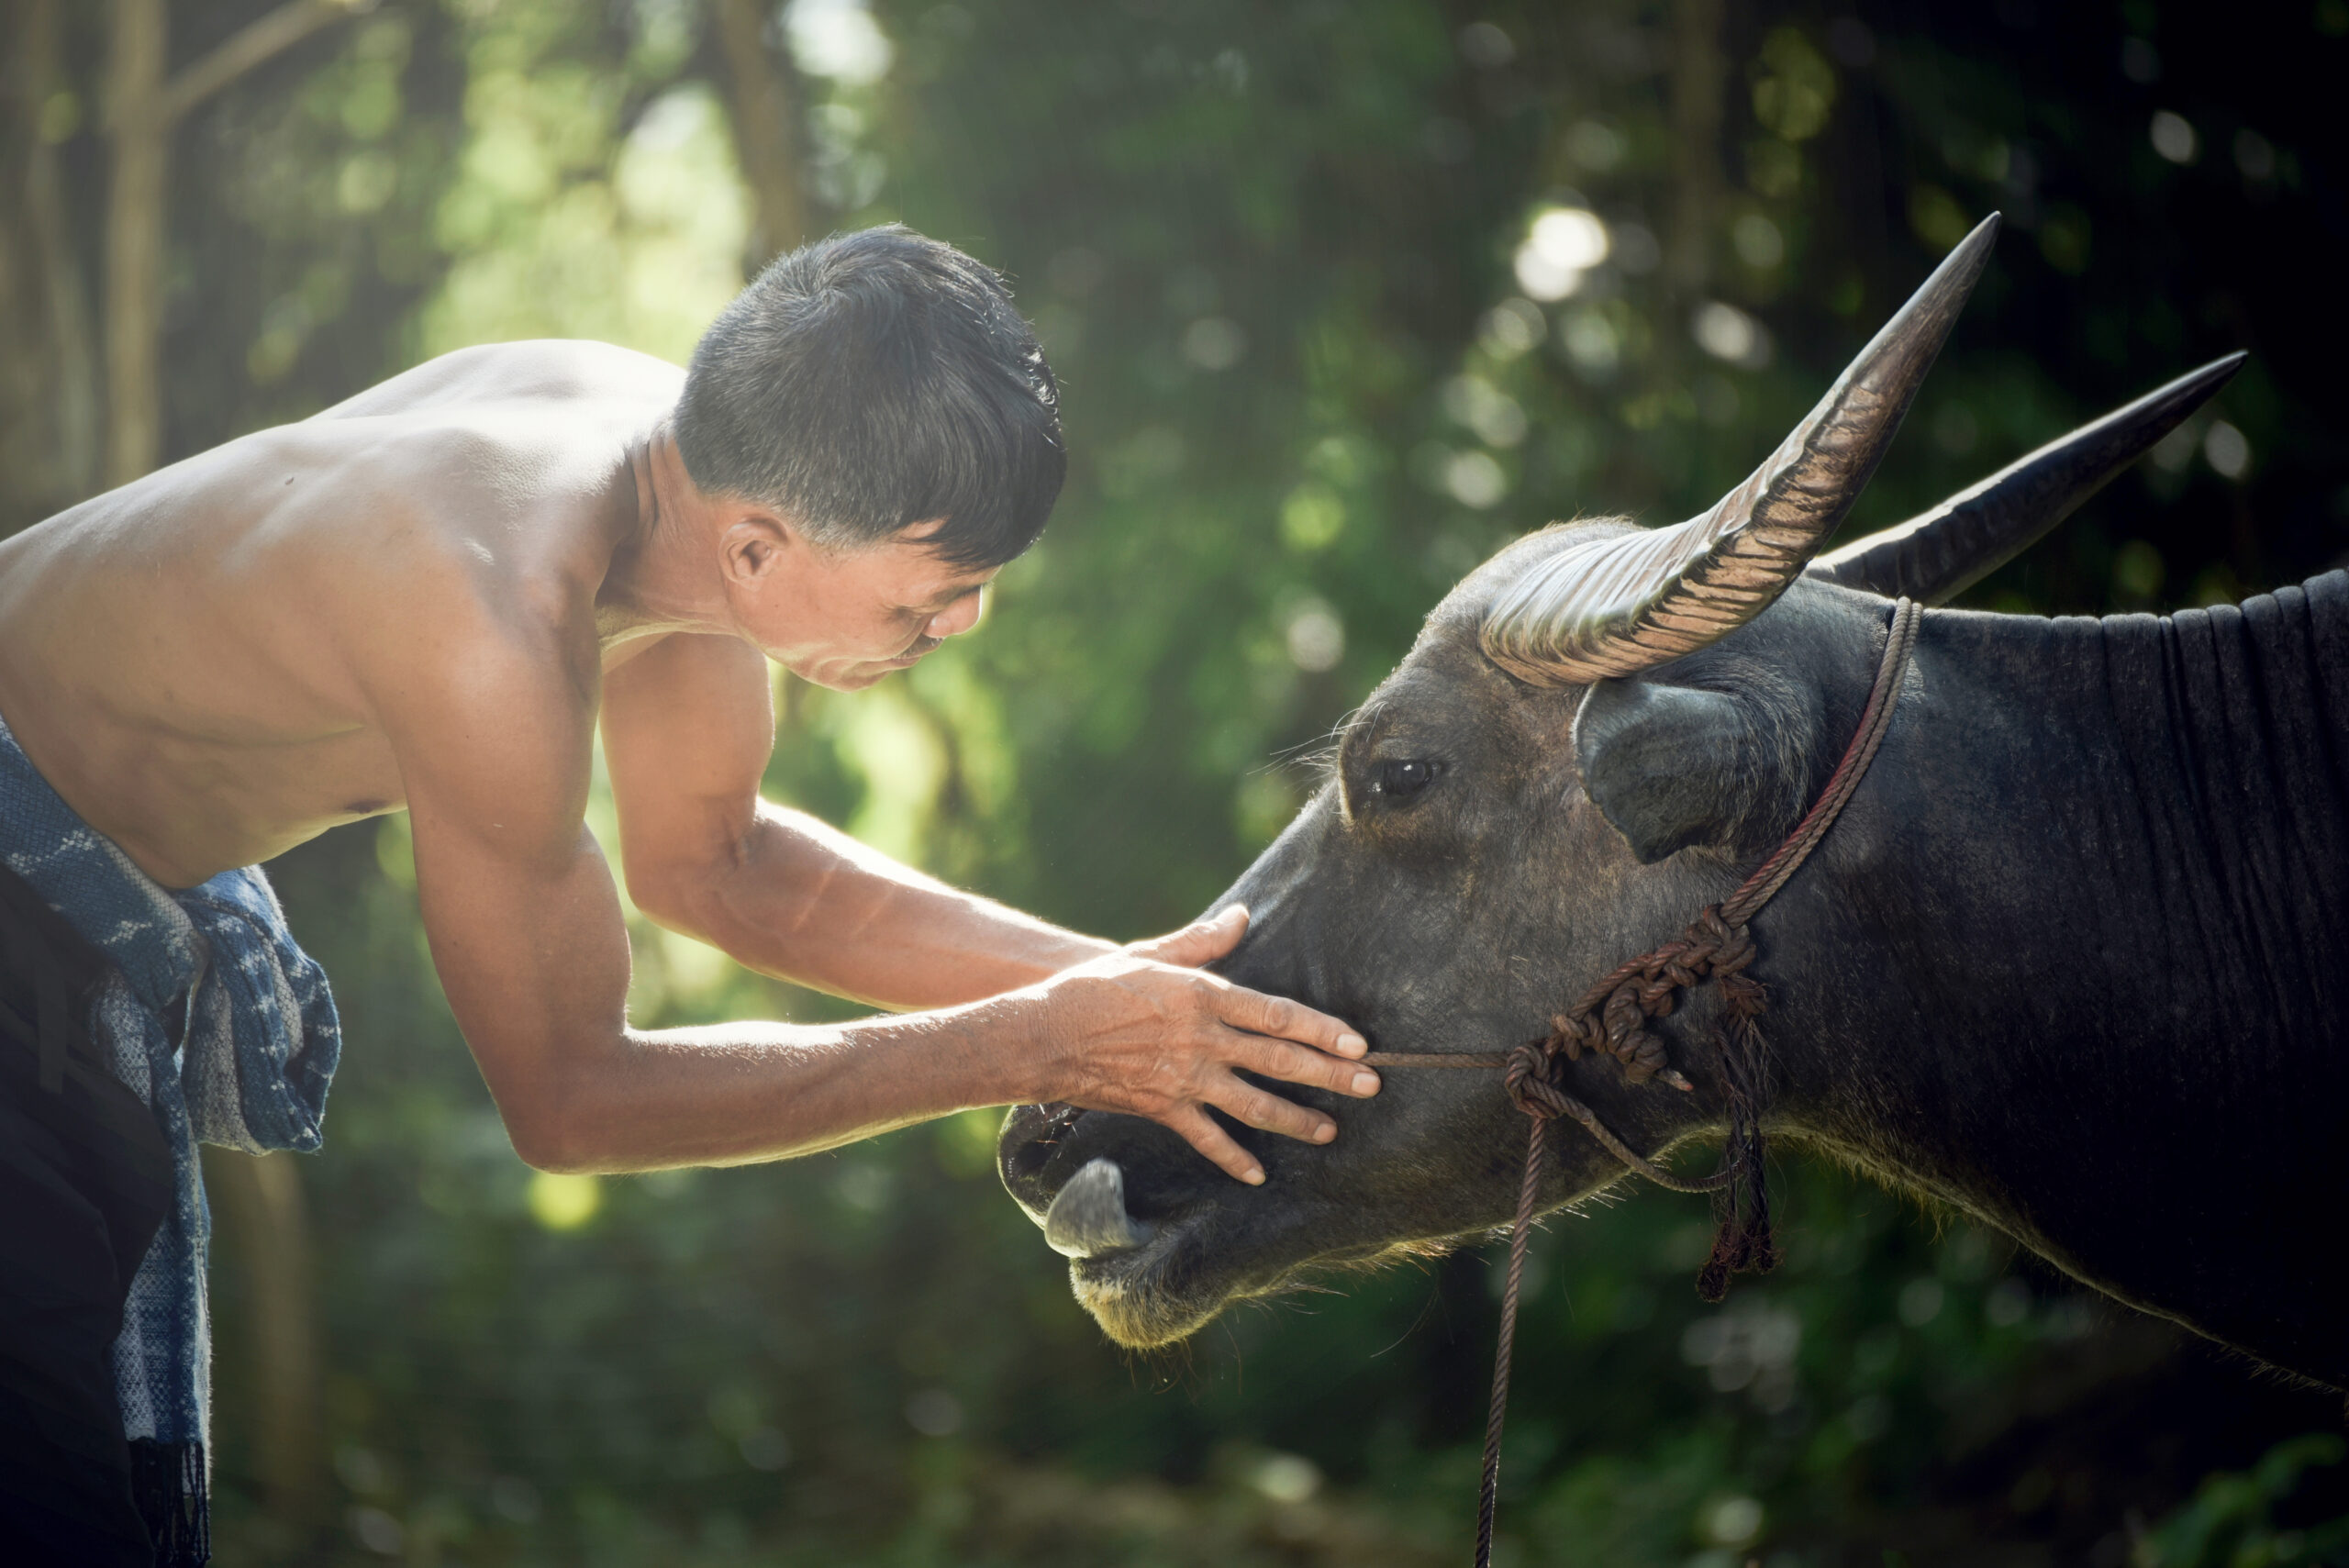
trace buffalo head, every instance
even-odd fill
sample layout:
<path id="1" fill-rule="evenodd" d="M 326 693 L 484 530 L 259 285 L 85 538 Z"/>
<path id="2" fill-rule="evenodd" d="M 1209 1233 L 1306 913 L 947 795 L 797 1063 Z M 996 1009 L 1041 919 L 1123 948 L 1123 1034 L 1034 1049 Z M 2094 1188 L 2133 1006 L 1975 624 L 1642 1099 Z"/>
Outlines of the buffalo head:
<path id="1" fill-rule="evenodd" d="M 1609 520 L 1559 525 L 1519 539 L 1456 586 L 1433 611 L 1411 652 L 1347 724 L 1328 778 L 1297 819 L 1222 899 L 1253 912 L 1248 938 L 1221 967 L 1235 980 L 1347 1018 L 1380 1051 L 1494 1052 L 1522 1043 L 1599 973 L 1676 932 L 1776 844 L 1824 782 L 1858 720 L 1883 644 L 1887 594 L 1940 603 L 2023 548 L 2198 406 L 2235 367 L 2222 361 L 2037 453 L 1925 517 L 1821 559 L 1818 552 L 1875 468 L 1986 260 L 1995 218 L 1959 247 L 1755 474 L 1699 518 L 1653 531 Z M 1514 1208 L 1526 1127 L 1493 1073 L 1400 1070 L 1371 1101 L 1319 1099 L 1341 1132 L 1323 1148 L 1234 1129 L 1264 1163 L 1264 1186 L 1235 1184 L 1153 1122 L 1036 1106 L 1012 1112 L 999 1151 L 1006 1184 L 1068 1256 L 1077 1296 L 1120 1342 L 1146 1347 L 1186 1337 L 1231 1300 L 1275 1292 L 1307 1267 L 1374 1262 L 1507 1224 Z M 1664 1031 L 1691 1092 L 1632 1082 L 1611 1060 L 1585 1057 L 1570 1087 L 1633 1148 L 1659 1162 L 1723 1125 L 1722 1083 L 1703 1048 L 1717 1001 L 1706 991 Z M 1577 1129 L 1553 1126 L 1543 1207 L 1581 1199 L 1623 1176 L 1625 1169 Z M 1863 865 L 1882 838 L 1881 809 L 1860 800 L 1821 853 Z"/>

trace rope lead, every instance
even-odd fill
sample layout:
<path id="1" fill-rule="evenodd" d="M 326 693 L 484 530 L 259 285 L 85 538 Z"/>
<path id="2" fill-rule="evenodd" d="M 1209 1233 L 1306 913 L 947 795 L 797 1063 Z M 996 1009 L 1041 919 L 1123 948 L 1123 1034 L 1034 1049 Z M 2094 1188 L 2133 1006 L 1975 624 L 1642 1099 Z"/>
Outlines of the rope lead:
<path id="1" fill-rule="evenodd" d="M 1873 761 L 1890 723 L 1921 619 L 1920 606 L 1904 596 L 1894 607 L 1884 652 L 1859 728 L 1817 801 L 1783 843 L 1727 900 L 1701 911 L 1680 938 L 1619 967 L 1592 987 L 1542 1037 L 1498 1057 L 1373 1051 L 1363 1060 L 1371 1066 L 1502 1066 L 1508 1095 L 1530 1119 L 1529 1141 L 1511 1238 L 1483 1461 L 1475 1552 L 1475 1568 L 1489 1568 L 1497 1500 L 1499 1459 L 1522 1277 L 1552 1120 L 1570 1117 L 1632 1172 L 1673 1191 L 1710 1193 L 1719 1229 L 1696 1288 L 1707 1302 L 1720 1302 L 1737 1273 L 1767 1273 L 1779 1260 L 1770 1224 L 1761 1118 L 1769 1086 L 1767 1047 L 1757 1021 L 1768 1004 L 1764 985 L 1748 973 L 1758 953 L 1747 925 L 1822 841 Z M 1633 1084 L 1658 1076 L 1684 1090 L 1692 1085 L 1669 1067 L 1662 1040 L 1645 1025 L 1672 1012 L 1679 992 L 1709 982 L 1720 987 L 1724 1011 L 1715 1035 L 1729 1125 L 1720 1167 L 1700 1182 L 1675 1178 L 1628 1147 L 1586 1105 L 1563 1089 L 1561 1058 L 1575 1062 L 1585 1050 L 1614 1058 Z"/>

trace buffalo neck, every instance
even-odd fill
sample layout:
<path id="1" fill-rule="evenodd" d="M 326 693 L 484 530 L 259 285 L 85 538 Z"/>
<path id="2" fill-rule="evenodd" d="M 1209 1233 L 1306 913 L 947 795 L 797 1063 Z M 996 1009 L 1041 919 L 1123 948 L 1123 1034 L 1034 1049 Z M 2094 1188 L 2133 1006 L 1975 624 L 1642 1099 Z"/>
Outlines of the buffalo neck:
<path id="1" fill-rule="evenodd" d="M 2043 620 L 1943 611 L 1927 619 L 1902 715 L 1820 877 L 1775 920 L 1761 919 L 1785 1130 L 1999 1225 L 2078 1278 L 2270 1361 L 2336 1383 L 2349 1380 L 2349 1342 L 2312 1276 L 2342 1273 L 2329 1221 L 2349 1183 L 2333 1148 L 2349 1105 L 2349 576 L 2335 573 L 2242 605 L 2173 615 Z"/>

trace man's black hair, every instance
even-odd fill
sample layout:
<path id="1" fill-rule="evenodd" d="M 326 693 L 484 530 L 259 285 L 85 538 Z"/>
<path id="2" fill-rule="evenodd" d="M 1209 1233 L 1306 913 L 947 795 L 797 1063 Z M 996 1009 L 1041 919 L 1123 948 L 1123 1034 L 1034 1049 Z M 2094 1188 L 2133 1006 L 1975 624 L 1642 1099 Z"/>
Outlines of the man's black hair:
<path id="1" fill-rule="evenodd" d="M 702 491 L 738 495 L 773 508 L 819 543 L 851 548 L 883 541 L 911 524 L 945 517 L 929 545 L 959 567 L 987 568 L 1018 557 L 1041 533 L 1066 474 L 1054 376 L 999 275 L 954 248 L 894 225 L 816 240 L 774 261 L 716 319 L 696 348 L 674 427 L 686 471 Z"/>

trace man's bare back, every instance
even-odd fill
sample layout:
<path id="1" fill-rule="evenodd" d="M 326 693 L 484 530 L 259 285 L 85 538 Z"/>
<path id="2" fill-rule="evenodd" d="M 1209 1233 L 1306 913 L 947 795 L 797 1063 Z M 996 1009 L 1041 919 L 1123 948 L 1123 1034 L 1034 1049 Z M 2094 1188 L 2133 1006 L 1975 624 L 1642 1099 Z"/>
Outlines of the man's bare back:
<path id="1" fill-rule="evenodd" d="M 483 639 L 507 640 L 546 665 L 538 691 L 566 684 L 592 708 L 597 657 L 596 599 L 614 556 L 640 524 L 635 459 L 676 402 L 684 373 L 661 361 L 602 344 L 553 341 L 473 348 L 434 360 L 301 423 L 256 432 L 95 498 L 0 544 L 0 707 L 35 763 L 69 803 L 162 884 L 188 886 L 225 869 L 265 860 L 338 824 L 405 806 L 407 788 L 383 716 L 384 696 L 421 679 L 453 680 L 481 658 Z M 466 737 L 427 732 L 416 743 L 462 749 Z"/>

